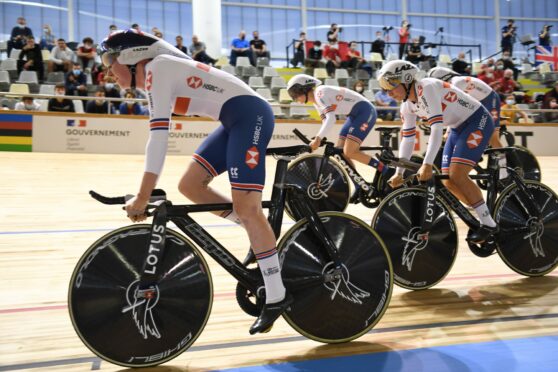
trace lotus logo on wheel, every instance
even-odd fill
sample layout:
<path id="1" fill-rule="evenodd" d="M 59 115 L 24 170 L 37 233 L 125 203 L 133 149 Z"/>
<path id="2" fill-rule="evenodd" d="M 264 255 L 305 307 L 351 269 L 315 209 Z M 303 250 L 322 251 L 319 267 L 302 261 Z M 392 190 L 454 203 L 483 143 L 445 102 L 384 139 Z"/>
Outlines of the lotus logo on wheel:
<path id="1" fill-rule="evenodd" d="M 407 237 L 402 237 L 401 239 L 406 242 L 403 253 L 402 258 L 402 265 L 407 267 L 408 271 L 412 271 L 412 267 L 414 262 L 415 256 L 418 251 L 423 250 L 427 246 L 429 239 L 428 232 L 424 233 L 420 233 L 421 231 L 421 227 L 412 227 L 409 231 Z"/>
<path id="2" fill-rule="evenodd" d="M 535 257 L 546 257 L 545 253 L 543 249 L 541 239 L 544 232 L 544 226 L 542 222 L 536 217 L 532 217 L 527 221 L 526 225 L 529 229 L 529 233 L 525 235 L 523 239 L 528 239 L 532 250 Z"/>
<path id="3" fill-rule="evenodd" d="M 330 172 L 330 174 L 324 178 L 324 174 L 320 174 L 318 181 L 313 183 L 308 186 L 307 191 L 308 196 L 313 200 L 317 200 L 328 197 L 327 193 L 333 185 L 334 179 L 333 181 L 333 176 Z"/>
<path id="4" fill-rule="evenodd" d="M 138 279 L 129 285 L 126 291 L 126 300 L 129 306 L 122 308 L 122 314 L 132 310 L 132 315 L 139 332 L 145 340 L 150 335 L 157 338 L 161 338 L 161 335 L 155 323 L 152 311 L 157 304 L 159 299 L 159 291 L 158 286 L 153 286 L 147 289 L 140 290 Z"/>
<path id="5" fill-rule="evenodd" d="M 359 288 L 350 282 L 350 275 L 346 266 L 342 263 L 341 270 L 341 277 L 338 279 L 324 282 L 324 286 L 331 292 L 331 300 L 333 301 L 337 295 L 350 302 L 357 304 L 362 305 L 362 299 L 370 297 L 370 293 Z M 326 278 L 334 273 L 335 269 L 333 261 L 323 267 L 322 273 Z"/>

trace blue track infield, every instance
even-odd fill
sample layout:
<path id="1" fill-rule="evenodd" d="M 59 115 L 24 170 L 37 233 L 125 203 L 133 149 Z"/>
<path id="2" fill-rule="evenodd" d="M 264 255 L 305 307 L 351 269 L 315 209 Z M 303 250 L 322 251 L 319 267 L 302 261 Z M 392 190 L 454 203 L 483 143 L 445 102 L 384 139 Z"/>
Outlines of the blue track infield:
<path id="1" fill-rule="evenodd" d="M 491 371 L 514 372 L 558 372 L 558 336 L 546 336 L 543 337 L 524 338 L 486 342 L 386 352 L 295 362 L 283 363 L 223 370 L 218 371 L 237 372 L 308 372 L 312 371 L 371 372 L 387 371 L 408 372 L 436 372 L 440 371 L 463 372 L 487 372 Z"/>

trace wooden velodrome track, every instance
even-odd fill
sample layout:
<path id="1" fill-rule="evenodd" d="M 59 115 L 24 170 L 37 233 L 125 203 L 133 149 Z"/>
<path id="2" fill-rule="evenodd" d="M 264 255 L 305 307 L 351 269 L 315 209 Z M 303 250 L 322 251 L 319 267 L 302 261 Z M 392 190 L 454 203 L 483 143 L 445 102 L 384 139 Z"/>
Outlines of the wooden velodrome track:
<path id="1" fill-rule="evenodd" d="M 74 266 L 85 249 L 99 237 L 112 229 L 129 224 L 119 207 L 102 206 L 87 195 L 90 189 L 111 195 L 131 193 L 136 190 L 143 167 L 143 155 L 89 155 L 0 152 L 0 370 L 65 371 L 84 371 L 94 369 L 113 371 L 125 369 L 99 360 L 79 340 L 71 325 L 66 304 L 68 282 Z M 513 272 L 495 255 L 485 259 L 478 258 L 469 251 L 463 239 L 466 232 L 463 223 L 458 222 L 460 230 L 460 249 L 456 263 L 448 277 L 431 290 L 412 292 L 396 287 L 387 312 L 372 332 L 351 343 L 339 345 L 324 345 L 302 338 L 280 318 L 270 333 L 254 336 L 247 334 L 253 320 L 238 308 L 234 295 L 235 281 L 209 258 L 214 284 L 215 296 L 212 313 L 206 328 L 191 349 L 163 366 L 144 370 L 169 371 L 201 371 L 224 368 L 417 348 L 558 334 L 558 271 L 541 278 L 525 278 Z M 196 215 L 214 236 L 239 257 L 243 257 L 249 245 L 243 229 L 206 213 Z M 190 157 L 169 156 L 160 183 L 175 203 L 184 201 L 175 187 Z M 556 191 L 558 185 L 558 157 L 540 157 L 544 181 Z M 347 211 L 369 222 L 374 212 L 362 206 L 351 205 Z M 269 196 L 275 163 L 268 158 L 267 186 L 264 195 Z M 228 179 L 223 175 L 213 183 L 218 189 L 228 193 Z M 289 228 L 292 222 L 286 218 L 284 229 Z M 381 366 L 370 366 L 371 371 L 382 370 Z M 417 370 L 428 371 L 427 366 L 417 366 Z M 362 166 L 362 172 L 371 172 Z"/>

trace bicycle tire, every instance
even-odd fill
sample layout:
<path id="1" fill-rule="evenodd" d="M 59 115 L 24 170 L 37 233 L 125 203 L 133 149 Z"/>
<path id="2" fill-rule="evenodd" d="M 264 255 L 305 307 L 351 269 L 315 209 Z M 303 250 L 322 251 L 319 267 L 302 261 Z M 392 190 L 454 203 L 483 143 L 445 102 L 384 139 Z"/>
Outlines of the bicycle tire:
<path id="1" fill-rule="evenodd" d="M 161 364 L 175 357 L 190 347 L 201 333 L 208 320 L 213 300 L 213 288 L 209 268 L 203 257 L 187 239 L 175 231 L 167 229 L 164 255 L 158 267 L 162 272 L 154 293 L 154 298 L 143 302 L 134 296 L 145 256 L 140 250 L 148 247 L 151 225 L 144 224 L 129 226 L 110 232 L 93 243 L 79 260 L 71 277 L 68 296 L 68 306 L 72 324 L 79 337 L 90 350 L 102 359 L 121 366 L 130 367 L 146 367 Z"/>
<path id="2" fill-rule="evenodd" d="M 323 157 L 323 155 L 311 154 L 299 158 L 292 162 L 289 166 L 286 178 L 286 182 L 292 184 L 296 184 L 305 189 L 310 202 L 316 211 L 343 211 L 348 207 L 351 189 L 349 178 L 346 172 L 336 160 L 330 157 L 327 164 L 323 168 L 322 173 L 327 175 L 325 178 L 326 187 L 324 192 L 316 187 L 318 178 L 318 173 Z M 292 197 L 292 191 L 287 191 L 285 210 L 289 216 L 296 221 L 300 220 L 304 216 L 296 215 L 290 205 Z"/>
<path id="3" fill-rule="evenodd" d="M 371 226 L 382 238 L 388 248 L 394 270 L 394 281 L 398 286 L 412 290 L 419 290 L 429 288 L 440 282 L 450 271 L 455 261 L 458 247 L 458 235 L 456 225 L 450 210 L 441 198 L 436 196 L 437 213 L 433 219 L 431 229 L 426 236 L 421 235 L 421 228 L 425 213 L 424 207 L 427 196 L 425 189 L 418 187 L 411 187 L 394 191 L 381 202 L 372 220 Z"/>
<path id="4" fill-rule="evenodd" d="M 365 223 L 355 217 L 339 212 L 320 212 L 319 216 L 335 244 L 343 265 L 341 281 L 331 282 L 325 281 L 324 275 L 333 267 L 327 252 L 315 235 L 308 227 L 308 221 L 304 219 L 297 222 L 284 236 L 278 244 L 279 257 L 282 264 L 282 275 L 286 288 L 293 295 L 295 302 L 283 316 L 294 329 L 306 337 L 324 343 L 339 343 L 353 340 L 368 332 L 382 317 L 390 301 L 393 288 L 393 273 L 390 259 L 386 248 L 380 237 Z"/>
<path id="5" fill-rule="evenodd" d="M 541 181 L 542 177 L 541 169 L 537 159 L 530 150 L 525 147 L 517 145 L 514 145 L 515 151 L 511 152 L 506 152 L 506 159 L 507 167 L 519 170 L 522 174 L 522 178 L 529 180 Z M 477 185 L 483 190 L 487 189 L 487 180 L 476 180 Z M 498 191 L 502 191 L 507 185 L 498 183 Z M 486 168 L 481 171 L 485 172 Z"/>
<path id="6" fill-rule="evenodd" d="M 526 276 L 543 276 L 554 270 L 558 264 L 558 198 L 552 189 L 538 181 L 524 181 L 527 188 L 543 218 L 539 220 L 529 216 L 518 193 L 519 189 L 516 184 L 509 185 L 501 194 L 497 200 L 494 210 L 494 217 L 500 228 L 497 251 L 501 258 L 513 271 Z M 539 239 L 533 239 L 533 234 L 536 234 Z"/>

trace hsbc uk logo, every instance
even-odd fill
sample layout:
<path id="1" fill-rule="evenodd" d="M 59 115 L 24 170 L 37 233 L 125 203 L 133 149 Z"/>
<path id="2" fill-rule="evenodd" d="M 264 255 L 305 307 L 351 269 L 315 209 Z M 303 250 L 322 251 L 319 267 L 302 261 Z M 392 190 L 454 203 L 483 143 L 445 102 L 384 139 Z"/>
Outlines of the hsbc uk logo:
<path id="1" fill-rule="evenodd" d="M 467 144 L 468 148 L 472 149 L 476 148 L 481 144 L 483 137 L 483 133 L 479 130 L 478 130 L 471 133 L 470 134 L 467 139 Z"/>
<path id="2" fill-rule="evenodd" d="M 421 85 L 420 84 L 417 88 L 417 92 L 419 99 L 423 94 L 423 86 Z"/>
<path id="3" fill-rule="evenodd" d="M 452 91 L 449 91 L 444 97 L 445 100 L 451 103 L 455 102 L 457 100 L 457 96 L 456 92 Z"/>
<path id="4" fill-rule="evenodd" d="M 200 88 L 203 84 L 203 80 L 200 78 L 196 76 L 192 76 L 187 78 L 187 84 L 190 88 L 195 89 L 196 89 Z"/>
<path id="5" fill-rule="evenodd" d="M 256 146 L 253 146 L 246 151 L 245 163 L 250 169 L 254 169 L 259 163 L 259 152 Z"/>
<path id="6" fill-rule="evenodd" d="M 145 87 L 145 89 L 148 91 L 150 91 L 152 87 L 152 72 L 150 71 L 149 70 L 146 78 Z"/>

